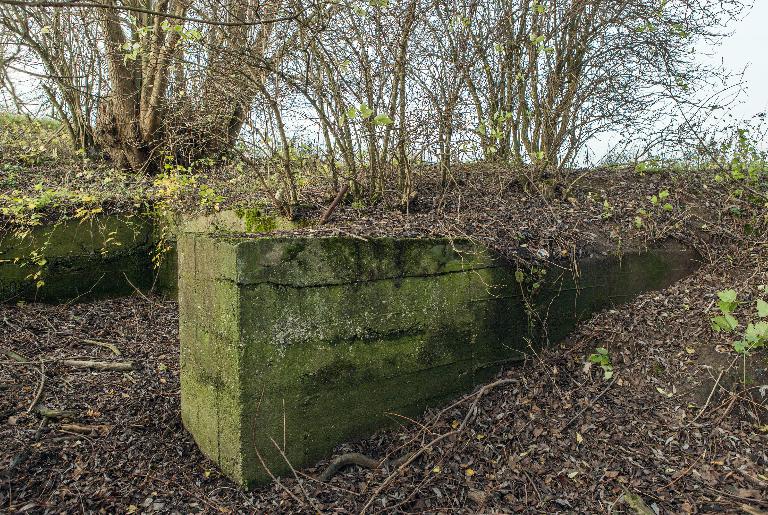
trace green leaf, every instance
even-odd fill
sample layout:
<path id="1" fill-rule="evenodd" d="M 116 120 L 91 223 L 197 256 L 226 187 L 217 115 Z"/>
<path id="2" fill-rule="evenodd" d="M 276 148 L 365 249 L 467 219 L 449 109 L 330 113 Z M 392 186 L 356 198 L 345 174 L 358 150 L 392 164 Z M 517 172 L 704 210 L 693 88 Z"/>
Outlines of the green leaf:
<path id="1" fill-rule="evenodd" d="M 748 342 L 744 341 L 734 341 L 732 345 L 733 345 L 734 350 L 738 353 L 743 354 L 745 354 L 749 348 Z"/>
<path id="2" fill-rule="evenodd" d="M 367 104 L 363 103 L 361 103 L 358 109 L 362 118 L 365 119 L 369 118 L 373 113 L 373 111 Z"/>
<path id="3" fill-rule="evenodd" d="M 762 299 L 758 299 L 756 304 L 758 313 L 758 316 L 762 318 L 768 317 L 768 302 Z"/>
<path id="4" fill-rule="evenodd" d="M 768 322 L 761 321 L 755 324 L 755 328 L 758 338 L 764 343 L 768 343 Z"/>
<path id="5" fill-rule="evenodd" d="M 718 298 L 724 302 L 731 303 L 735 302 L 737 299 L 737 293 L 734 289 L 729 289 L 718 292 Z"/>
<path id="6" fill-rule="evenodd" d="M 388 115 L 384 114 L 380 114 L 375 117 L 374 116 L 373 123 L 376 125 L 380 125 L 384 126 L 389 125 L 393 123 L 393 121 Z"/>
<path id="7" fill-rule="evenodd" d="M 726 332 L 731 332 L 735 330 L 739 325 L 738 321 L 730 314 L 726 313 L 726 314 L 712 318 L 711 321 L 712 328 L 717 332 L 725 331 Z"/>

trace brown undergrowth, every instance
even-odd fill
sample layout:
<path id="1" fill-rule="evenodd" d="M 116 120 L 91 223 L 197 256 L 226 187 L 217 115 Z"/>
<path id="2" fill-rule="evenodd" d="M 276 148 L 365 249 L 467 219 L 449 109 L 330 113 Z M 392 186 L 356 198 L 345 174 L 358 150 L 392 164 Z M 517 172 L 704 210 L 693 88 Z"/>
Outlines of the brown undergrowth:
<path id="1" fill-rule="evenodd" d="M 639 209 L 651 212 L 648 197 L 655 190 L 670 189 L 673 209 L 643 217 L 645 238 L 678 237 L 698 247 L 704 265 L 691 276 L 659 292 L 646 293 L 621 308 L 605 311 L 579 326 L 566 342 L 531 355 L 525 364 L 503 372 L 494 382 L 446 407 L 431 410 L 412 423 L 398 418 L 399 427 L 339 447 L 335 455 L 356 452 L 381 462 L 378 468 L 345 467 L 324 483 L 318 480 L 328 461 L 252 492 L 244 492 L 219 474 L 213 464 L 201 455 L 181 424 L 179 413 L 177 306 L 150 296 L 60 306 L 30 305 L 0 307 L 0 340 L 3 347 L 29 360 L 1 359 L 0 375 L 0 467 L 4 469 L 0 506 L 10 512 L 256 512 L 419 513 L 423 512 L 626 513 L 644 509 L 666 513 L 767 512 L 768 458 L 765 453 L 768 380 L 764 350 L 743 358 L 732 350 L 733 334 L 714 333 L 708 319 L 716 314 L 717 291 L 735 289 L 745 304 L 767 294 L 759 286 L 768 284 L 768 246 L 764 213 L 737 198 L 704 190 L 673 188 L 667 175 L 636 184 L 621 175 L 603 188 L 610 210 L 592 186 L 562 201 L 523 201 L 513 213 L 503 209 L 461 210 L 454 221 L 444 215 L 442 225 L 459 220 L 466 234 L 492 244 L 494 237 L 511 248 L 545 249 L 550 256 L 574 254 L 563 235 L 595 236 L 593 252 L 627 241 Z M 423 234 L 431 215 L 388 210 L 377 225 L 350 206 L 340 211 L 336 226 L 304 231 L 319 234 L 342 230 L 364 237 L 392 230 L 396 219 L 400 235 Z M 64 360 L 130 361 L 137 369 L 125 372 L 69 368 Z M 614 369 L 611 380 L 587 358 L 598 348 L 606 348 Z M 45 417 L 38 408 L 63 411 L 63 417 Z M 508 201 L 488 195 L 485 205 Z M 510 237 L 512 228 L 524 238 Z"/>

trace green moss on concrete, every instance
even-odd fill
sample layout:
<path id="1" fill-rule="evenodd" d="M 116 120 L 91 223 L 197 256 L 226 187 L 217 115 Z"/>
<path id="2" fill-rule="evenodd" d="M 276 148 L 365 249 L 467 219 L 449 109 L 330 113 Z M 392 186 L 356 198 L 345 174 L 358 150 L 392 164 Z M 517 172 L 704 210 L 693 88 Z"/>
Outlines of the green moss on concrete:
<path id="1" fill-rule="evenodd" d="M 17 300 L 57 301 L 74 299 L 85 300 L 107 296 L 130 294 L 135 290 L 128 281 L 140 288 L 149 288 L 153 282 L 149 252 L 151 247 L 151 224 L 142 217 L 129 215 L 125 216 L 100 216 L 84 221 L 70 220 L 36 228 L 23 238 L 11 231 L 0 236 L 0 300 L 8 301 Z M 41 266 L 41 259 L 34 259 L 35 255 L 46 260 Z M 41 287 L 37 287 L 37 280 L 44 283 Z M 40 276 L 34 277 L 39 270 Z"/>
<path id="2" fill-rule="evenodd" d="M 403 420 L 395 415 L 412 416 L 487 379 L 504 364 L 523 358 L 531 341 L 535 347 L 546 337 L 560 339 L 582 316 L 651 287 L 660 287 L 692 269 L 689 253 L 674 252 L 584 261 L 578 286 L 570 276 L 551 273 L 534 295 L 486 252 L 464 242 L 421 239 L 370 239 L 238 238 L 198 235 L 179 241 L 181 276 L 182 409 L 185 423 L 203 450 L 238 482 L 249 485 L 269 479 L 255 451 L 275 475 L 289 471 L 278 444 L 294 467 L 306 465 L 331 451 L 338 444 Z M 546 332 L 532 323 L 526 312 L 527 302 L 548 315 L 551 325 Z M 214 416 L 192 399 L 197 394 L 217 408 Z"/>
<path id="3" fill-rule="evenodd" d="M 297 224 L 283 217 L 269 214 L 258 208 L 240 208 L 240 209 L 221 211 L 204 215 L 190 216 L 179 216 L 168 225 L 170 232 L 175 235 L 186 233 L 210 234 L 215 233 L 267 233 L 277 230 L 287 230 L 296 228 Z"/>
<path id="4" fill-rule="evenodd" d="M 266 283 L 300 287 L 340 284 L 398 278 L 427 276 L 494 267 L 494 261 L 488 252 L 466 242 L 449 242 L 431 239 L 400 239 L 382 238 L 365 241 L 349 238 L 259 238 L 233 239 L 222 237 L 223 241 L 229 241 L 239 246 L 237 282 L 244 285 Z"/>
<path id="5" fill-rule="evenodd" d="M 252 233 L 266 233 L 278 230 L 287 230 L 295 228 L 296 224 L 283 217 L 266 214 L 263 210 L 256 208 L 241 208 L 234 211 L 242 221 L 244 226 L 245 232 Z"/>

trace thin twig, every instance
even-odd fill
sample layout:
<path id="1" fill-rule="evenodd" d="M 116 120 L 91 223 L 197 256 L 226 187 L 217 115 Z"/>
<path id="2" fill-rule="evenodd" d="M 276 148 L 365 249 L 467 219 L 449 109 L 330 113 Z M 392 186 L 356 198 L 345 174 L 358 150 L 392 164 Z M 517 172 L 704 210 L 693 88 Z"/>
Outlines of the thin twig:
<path id="1" fill-rule="evenodd" d="M 314 502 L 310 496 L 309 496 L 304 488 L 303 481 L 299 477 L 294 468 L 287 457 L 284 452 L 271 436 L 270 440 L 277 449 L 280 454 L 288 466 L 297 482 L 297 483 L 303 494 L 306 499 L 315 511 L 319 513 L 319 510 Z"/>
<path id="2" fill-rule="evenodd" d="M 132 283 L 125 272 L 123 272 L 123 274 L 126 280 L 131 287 L 142 297 L 148 302 L 156 306 L 160 307 L 162 306 L 158 303 L 150 299 L 138 288 Z"/>
<path id="3" fill-rule="evenodd" d="M 61 364 L 75 368 L 86 368 L 101 371 L 120 371 L 122 372 L 134 370 L 134 366 L 133 362 L 111 362 L 82 360 L 61 360 Z"/>
<path id="4" fill-rule="evenodd" d="M 40 381 L 37 389 L 33 399 L 30 405 L 27 410 L 27 413 L 30 413 L 35 407 L 39 401 L 41 397 L 44 387 L 46 378 L 45 373 L 44 363 L 41 358 L 40 363 L 40 367 L 39 371 L 40 375 Z"/>
<path id="5" fill-rule="evenodd" d="M 722 377 L 726 370 L 723 368 L 718 376 L 712 389 L 704 405 L 694 418 L 688 423 L 688 427 L 692 424 L 702 415 L 709 405 Z"/>
<path id="6" fill-rule="evenodd" d="M 113 344 L 110 343 L 87 339 L 83 339 L 82 342 L 89 345 L 99 346 L 108 349 L 114 353 L 115 355 L 120 356 L 121 354 L 120 350 Z"/>
<path id="7" fill-rule="evenodd" d="M 705 451 L 688 467 L 679 475 L 664 486 L 657 489 L 657 493 L 665 489 L 670 487 L 689 473 L 693 468 L 697 464 L 706 456 L 706 451 Z"/>
<path id="8" fill-rule="evenodd" d="M 409 465 L 424 453 L 446 438 L 460 434 L 464 429 L 471 418 L 480 399 L 489 391 L 499 386 L 516 382 L 514 379 L 501 379 L 484 386 L 474 393 L 463 398 L 461 402 L 474 398 L 473 402 L 467 412 L 462 422 L 458 428 L 438 436 L 433 439 L 403 461 L 385 480 L 374 492 L 359 513 L 363 515 L 383 490 Z"/>
<path id="9" fill-rule="evenodd" d="M 272 480 L 274 482 L 282 489 L 287 493 L 298 503 L 303 506 L 306 504 L 300 499 L 284 485 L 282 483 L 271 471 L 263 459 L 257 447 L 254 446 L 254 450 L 262 466 Z"/>

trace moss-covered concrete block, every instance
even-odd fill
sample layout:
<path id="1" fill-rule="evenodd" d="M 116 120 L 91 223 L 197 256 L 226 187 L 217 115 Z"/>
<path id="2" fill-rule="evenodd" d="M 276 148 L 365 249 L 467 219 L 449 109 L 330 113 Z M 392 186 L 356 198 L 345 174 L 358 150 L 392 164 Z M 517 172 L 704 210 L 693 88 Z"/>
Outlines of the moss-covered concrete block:
<path id="1" fill-rule="evenodd" d="M 53 301 L 90 298 L 128 294 L 134 291 L 133 285 L 147 290 L 154 282 L 150 252 L 152 245 L 152 224 L 147 218 L 133 215 L 119 216 L 97 216 L 84 221 L 70 220 L 36 227 L 25 233 L 21 231 L 10 231 L 0 234 L 0 301 L 30 300 Z"/>
<path id="2" fill-rule="evenodd" d="M 182 418 L 202 450 L 236 481 L 246 486 L 259 482 L 290 471 L 286 459 L 295 467 L 305 466 L 330 453 L 337 444 L 366 435 L 386 425 L 398 423 L 477 385 L 505 364 L 521 359 L 536 344 L 565 336 L 582 317 L 650 288 L 660 288 L 693 269 L 692 254 L 682 249 L 623 257 L 600 257 L 582 262 L 581 276 L 534 269 L 517 272 L 501 265 L 489 252 L 467 242 L 432 239 L 273 238 L 263 237 L 243 238 L 190 232 L 179 239 L 182 391 Z"/>

